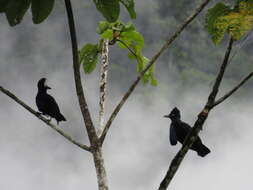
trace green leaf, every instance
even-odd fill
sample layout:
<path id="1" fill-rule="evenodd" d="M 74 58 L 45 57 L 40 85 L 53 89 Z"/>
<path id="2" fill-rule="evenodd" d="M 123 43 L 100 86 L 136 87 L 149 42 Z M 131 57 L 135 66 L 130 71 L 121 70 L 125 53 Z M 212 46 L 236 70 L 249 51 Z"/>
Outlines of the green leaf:
<path id="1" fill-rule="evenodd" d="M 134 19 L 136 18 L 136 13 L 134 7 L 135 5 L 134 0 L 120 0 L 121 3 L 125 6 L 129 13 L 131 18 Z"/>
<path id="2" fill-rule="evenodd" d="M 42 22 L 48 17 L 52 10 L 54 5 L 54 0 L 32 0 L 32 7 L 31 5 L 33 20 L 34 24 L 38 24 Z"/>
<path id="3" fill-rule="evenodd" d="M 104 21 L 100 21 L 99 24 L 99 25 L 96 31 L 97 31 L 98 34 L 102 34 L 104 32 L 108 29 L 110 28 L 110 24 L 108 22 Z"/>
<path id="4" fill-rule="evenodd" d="M 225 33 L 227 33 L 235 40 L 239 40 L 244 35 L 252 28 L 253 24 L 253 0 L 239 0 L 236 5 L 235 8 L 231 9 L 227 6 L 222 3 L 220 3 L 216 4 L 213 8 L 209 9 L 206 20 L 208 32 L 209 32 L 211 36 L 214 43 L 217 44 L 223 39 Z"/>
<path id="5" fill-rule="evenodd" d="M 118 19 L 120 11 L 120 9 L 119 0 L 94 0 L 94 2 L 97 8 L 102 14 L 106 19 L 109 22 L 114 22 Z"/>
<path id="6" fill-rule="evenodd" d="M 109 29 L 105 31 L 101 34 L 101 36 L 103 39 L 107 39 L 112 40 L 113 38 L 113 30 Z"/>
<path id="7" fill-rule="evenodd" d="M 143 48 L 144 44 L 144 39 L 142 35 L 138 32 L 134 31 L 127 31 L 125 32 L 121 32 L 120 37 L 120 39 L 124 41 L 127 45 L 136 47 L 136 49 L 140 49 Z"/>
<path id="8" fill-rule="evenodd" d="M 6 7 L 9 1 L 10 0 L 0 0 L 0 13 L 5 12 Z"/>
<path id="9" fill-rule="evenodd" d="M 83 66 L 84 72 L 89 74 L 90 73 L 96 68 L 96 66 L 98 59 L 98 45 L 96 44 L 87 44 L 81 49 L 80 54 L 80 64 L 84 65 Z"/>
<path id="10" fill-rule="evenodd" d="M 218 28 L 216 24 L 217 24 L 217 20 L 220 19 L 218 18 L 227 14 L 231 11 L 230 7 L 226 5 L 223 3 L 217 3 L 214 7 L 209 9 L 207 14 L 206 17 L 206 27 L 208 31 L 211 36 L 214 43 L 217 44 L 220 42 L 223 37 L 225 32 L 226 32 L 226 28 Z"/>
<path id="11" fill-rule="evenodd" d="M 135 27 L 133 23 L 131 22 L 129 22 L 125 25 L 124 26 L 123 30 L 124 32 L 131 31 L 135 31 Z"/>
<path id="12" fill-rule="evenodd" d="M 157 86 L 158 85 L 158 81 L 157 80 L 154 76 L 155 75 L 151 75 L 151 85 L 153 86 Z"/>
<path id="13" fill-rule="evenodd" d="M 10 25 L 10 26 L 14 26 L 18 24 L 22 21 L 23 17 L 25 14 L 30 5 L 31 1 L 32 0 L 9 0 L 7 6 L 5 8 L 5 13 L 8 21 Z"/>

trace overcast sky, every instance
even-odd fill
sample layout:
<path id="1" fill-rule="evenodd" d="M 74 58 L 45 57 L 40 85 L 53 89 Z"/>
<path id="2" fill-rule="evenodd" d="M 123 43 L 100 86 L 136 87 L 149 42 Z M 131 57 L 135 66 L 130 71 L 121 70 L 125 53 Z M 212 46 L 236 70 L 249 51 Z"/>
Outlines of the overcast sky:
<path id="1" fill-rule="evenodd" d="M 104 155 L 110 190 L 152 190 L 157 189 L 169 166 L 170 162 L 179 149 L 180 145 L 172 147 L 169 143 L 169 127 L 170 121 L 161 117 L 168 113 L 176 106 L 181 110 L 182 120 L 190 124 L 194 123 L 197 115 L 205 103 L 210 87 L 198 83 L 189 90 L 179 89 L 181 82 L 173 79 L 164 63 L 157 62 L 164 68 L 163 72 L 158 74 L 160 79 L 158 87 L 148 87 L 141 85 L 124 106 L 111 128 L 104 145 Z M 6 96 L 0 93 L 0 119 L 1 123 L 0 144 L 0 190 L 74 190 L 96 190 L 97 186 L 95 171 L 92 158 L 90 154 L 71 144 L 61 136 Z M 10 90 L 36 110 L 35 99 L 37 91 L 37 81 L 42 77 L 47 77 L 48 85 L 52 87 L 50 94 L 55 97 L 62 112 L 68 121 L 60 123 L 60 127 L 74 138 L 84 143 L 88 143 L 86 132 L 82 120 L 75 93 L 71 57 L 70 44 L 64 12 L 58 11 L 59 17 L 54 17 L 55 12 L 47 21 L 40 25 L 32 25 L 30 15 L 26 15 L 24 23 L 13 28 L 9 27 L 3 15 L 0 15 L 1 26 L 0 33 L 0 85 Z M 200 135 L 205 145 L 211 149 L 211 153 L 204 158 L 199 157 L 195 152 L 191 151 L 187 154 L 169 189 L 184 190 L 208 190 L 227 189 L 231 190 L 246 189 L 252 189 L 253 132 L 252 101 L 241 98 L 238 91 L 236 98 L 232 98 L 212 111 Z M 95 41 L 98 37 L 93 34 L 99 17 L 94 9 L 87 7 L 83 13 L 77 12 L 79 38 L 82 43 Z M 94 119 L 97 122 L 98 114 L 98 69 L 92 75 L 82 77 L 86 96 Z M 123 94 L 125 85 L 121 89 L 115 82 L 109 85 L 109 92 L 107 106 L 107 117 Z M 137 13 L 142 7 L 142 3 L 138 2 Z M 80 11 L 79 4 L 74 4 L 75 10 Z M 222 89 L 228 89 L 233 86 L 226 86 Z M 84 17 L 87 22 L 82 26 Z M 25 48 L 28 43 L 31 49 Z M 150 53 L 154 50 L 146 50 Z M 145 94 L 145 98 L 141 95 Z"/>

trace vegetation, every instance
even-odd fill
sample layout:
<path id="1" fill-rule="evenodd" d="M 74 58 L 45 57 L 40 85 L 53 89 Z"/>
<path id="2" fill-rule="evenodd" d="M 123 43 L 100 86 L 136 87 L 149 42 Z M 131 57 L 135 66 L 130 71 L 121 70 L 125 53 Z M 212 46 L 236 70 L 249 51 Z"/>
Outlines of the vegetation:
<path id="1" fill-rule="evenodd" d="M 135 0 L 94 0 L 94 5 L 105 20 L 98 23 L 97 33 L 99 37 L 96 43 L 87 42 L 82 48 L 78 48 L 77 34 L 71 1 L 65 0 L 65 5 L 67 16 L 72 48 L 74 77 L 77 98 L 89 139 L 90 145 L 84 145 L 74 140 L 66 133 L 52 124 L 5 88 L 0 86 L 0 90 L 14 100 L 68 140 L 82 149 L 92 154 L 97 175 L 98 186 L 100 190 L 105 190 L 109 189 L 107 180 L 106 167 L 104 166 L 103 151 L 103 143 L 105 139 L 113 121 L 138 84 L 141 80 L 145 83 L 149 83 L 154 86 L 159 84 L 155 76 L 155 65 L 158 59 L 172 44 L 192 21 L 196 22 L 188 29 L 191 33 L 188 37 L 195 41 L 194 45 L 183 39 L 179 39 L 174 46 L 170 54 L 163 57 L 162 61 L 165 61 L 167 57 L 172 57 L 174 70 L 179 78 L 192 83 L 198 80 L 209 82 L 214 80 L 211 91 L 203 108 L 198 115 L 198 117 L 191 131 L 186 138 L 181 149 L 172 161 L 166 174 L 159 187 L 159 190 L 166 190 L 189 149 L 196 139 L 206 120 L 212 109 L 224 101 L 228 98 L 252 77 L 252 72 L 245 76 L 242 81 L 223 96 L 217 99 L 217 95 L 227 67 L 233 58 L 232 51 L 234 43 L 241 40 L 243 46 L 243 39 L 251 29 L 253 24 L 253 0 L 239 0 L 226 4 L 222 2 L 218 2 L 208 9 L 205 18 L 201 20 L 196 18 L 207 5 L 210 0 L 206 0 L 197 5 L 193 12 L 188 14 L 188 10 L 187 3 L 178 3 L 168 2 L 164 3 L 160 0 L 156 3 L 160 12 L 152 17 L 151 21 L 152 27 L 155 30 L 162 28 L 159 32 L 172 33 L 167 40 L 162 40 L 158 34 L 154 33 L 153 36 L 148 36 L 147 39 L 154 37 L 159 40 L 149 40 L 145 43 L 147 29 L 137 31 L 138 25 L 131 22 L 126 23 L 119 20 L 120 16 L 120 4 L 125 7 L 131 19 L 139 18 L 135 10 Z M 135 61 L 137 64 L 137 77 L 127 90 L 111 114 L 107 122 L 103 124 L 104 114 L 104 107 L 106 96 L 108 57 L 110 56 L 108 48 L 115 45 L 122 49 L 129 59 L 127 62 Z M 5 14 L 10 26 L 14 26 L 20 24 L 26 12 L 31 6 L 32 18 L 34 24 L 41 24 L 51 13 L 55 4 L 55 0 L 24 0 L 20 1 L 12 0 L 2 0 L 0 3 L 0 12 Z M 101 56 L 101 82 L 99 87 L 100 91 L 100 130 L 94 125 L 84 92 L 81 80 L 80 65 L 86 75 L 94 71 L 99 62 L 100 54 Z M 158 49 L 153 57 L 149 56 L 144 56 L 146 46 L 149 46 Z M 217 75 L 216 76 L 217 65 L 211 65 L 222 57 L 224 45 L 227 46 L 225 54 Z M 215 46 L 209 48 L 210 44 L 200 43 L 202 41 L 209 42 L 207 33 L 203 29 L 205 25 L 211 39 Z M 175 14 L 166 12 L 166 7 L 175 7 Z M 200 58 L 195 53 L 203 53 L 204 59 L 196 60 Z M 247 51 L 244 56 L 236 59 L 243 59 L 247 60 L 248 55 Z M 223 45 L 213 54 L 212 52 L 219 44 Z M 242 72 L 238 71 L 239 65 L 236 69 L 235 73 L 239 76 Z M 121 72 L 125 72 L 127 66 L 124 64 Z M 185 9 L 185 16 L 180 15 L 181 11 Z M 178 20 L 182 23 L 179 26 L 175 27 Z M 168 27 L 173 29 L 173 31 L 166 31 Z M 160 33 L 163 38 L 167 36 Z M 191 15 L 185 19 L 186 15 Z M 143 27 L 148 27 L 144 23 Z M 161 48 L 156 48 L 162 44 Z M 116 68 L 116 73 L 120 69 Z M 131 72 L 131 76 L 136 74 Z"/>

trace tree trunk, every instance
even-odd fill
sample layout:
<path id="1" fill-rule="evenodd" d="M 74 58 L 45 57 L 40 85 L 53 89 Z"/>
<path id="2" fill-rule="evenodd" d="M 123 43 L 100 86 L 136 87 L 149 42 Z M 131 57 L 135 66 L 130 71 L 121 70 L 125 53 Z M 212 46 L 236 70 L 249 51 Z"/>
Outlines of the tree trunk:
<path id="1" fill-rule="evenodd" d="M 106 171 L 104 165 L 104 161 L 102 152 L 102 148 L 99 146 L 97 147 L 93 150 L 93 157 L 95 165 L 97 177 L 99 190 L 106 190 L 110 189 L 108 187 L 107 176 Z"/>

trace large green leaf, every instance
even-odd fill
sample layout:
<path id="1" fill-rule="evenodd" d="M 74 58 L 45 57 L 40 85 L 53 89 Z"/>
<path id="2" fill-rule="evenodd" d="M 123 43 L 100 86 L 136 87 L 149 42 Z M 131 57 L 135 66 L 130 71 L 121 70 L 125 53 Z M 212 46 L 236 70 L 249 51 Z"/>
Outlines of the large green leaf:
<path id="1" fill-rule="evenodd" d="M 42 22 L 48 17 L 52 10 L 54 5 L 54 0 L 32 0 L 32 7 L 33 22 L 36 24 L 38 24 Z"/>
<path id="2" fill-rule="evenodd" d="M 120 11 L 120 9 L 119 0 L 94 0 L 94 2 L 97 8 L 107 20 L 109 22 L 114 22 L 118 19 Z"/>
<path id="3" fill-rule="evenodd" d="M 218 18 L 227 14 L 230 12 L 230 7 L 226 5 L 223 3 L 217 3 L 214 7 L 209 9 L 207 14 L 206 17 L 206 27 L 208 31 L 211 36 L 214 43 L 216 44 L 220 42 L 223 37 L 225 32 L 226 32 L 226 28 L 221 29 L 216 26 Z"/>
<path id="4" fill-rule="evenodd" d="M 129 30 L 131 31 L 121 32 L 120 36 L 120 40 L 124 42 L 124 44 L 120 42 L 118 43 L 119 47 L 124 48 L 126 48 L 125 44 L 131 48 L 133 48 L 134 51 L 141 51 L 142 47 L 143 49 L 144 44 L 144 40 L 143 36 L 138 32 L 134 31 Z"/>
<path id="5" fill-rule="evenodd" d="M 104 33 L 104 32 L 112 26 L 109 25 L 111 24 L 105 21 L 100 21 L 99 24 L 98 28 L 96 30 L 97 33 L 100 34 Z"/>
<path id="6" fill-rule="evenodd" d="M 213 8 L 209 9 L 206 20 L 207 26 L 208 31 L 211 36 L 214 43 L 217 44 L 223 39 L 225 33 L 227 33 L 235 40 L 239 40 L 243 36 L 252 28 L 253 24 L 253 0 L 239 0 L 236 5 L 233 9 L 229 7 L 222 3 L 217 3 Z"/>
<path id="7" fill-rule="evenodd" d="M 8 21 L 11 26 L 14 26 L 18 24 L 22 21 L 22 19 L 30 5 L 31 1 L 32 0 L 9 0 L 9 1 L 6 7 L 5 8 L 5 13 Z"/>
<path id="8" fill-rule="evenodd" d="M 96 44 L 87 44 L 81 49 L 80 54 L 80 64 L 82 64 L 85 73 L 90 73 L 95 69 L 98 59 L 98 53 L 99 53 L 98 49 L 98 45 Z"/>
<path id="9" fill-rule="evenodd" d="M 107 39 L 112 40 L 113 38 L 113 30 L 111 29 L 109 29 L 105 31 L 101 34 L 101 36 L 103 39 Z"/>
<path id="10" fill-rule="evenodd" d="M 9 1 L 10 0 L 0 0 L 0 13 L 5 12 L 6 7 Z"/>
<path id="11" fill-rule="evenodd" d="M 135 5 L 134 0 L 120 0 L 121 3 L 125 6 L 129 13 L 131 18 L 134 19 L 136 18 L 136 13 L 134 7 Z"/>

